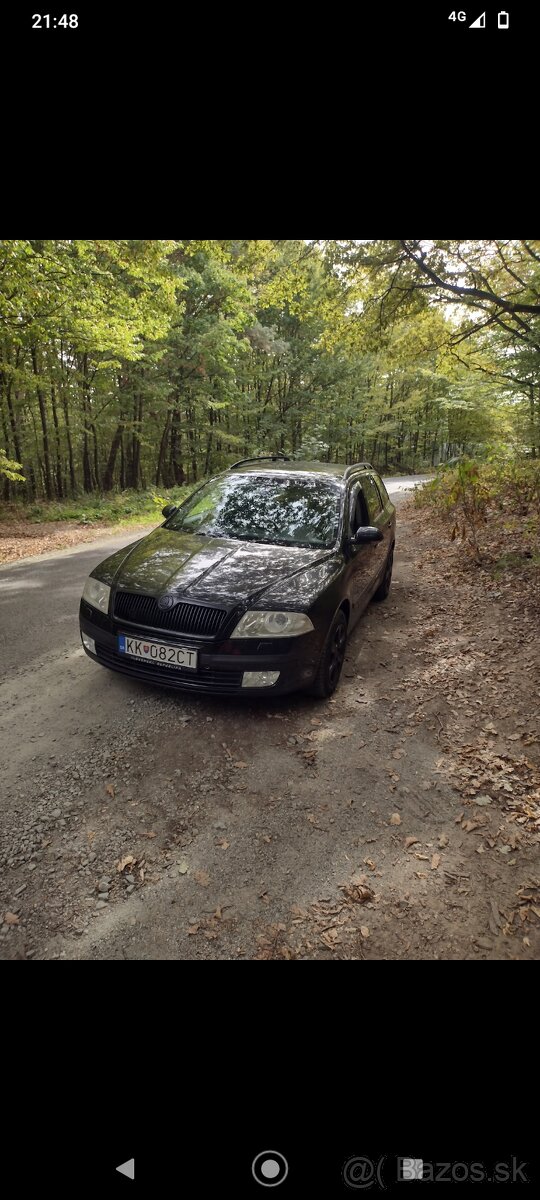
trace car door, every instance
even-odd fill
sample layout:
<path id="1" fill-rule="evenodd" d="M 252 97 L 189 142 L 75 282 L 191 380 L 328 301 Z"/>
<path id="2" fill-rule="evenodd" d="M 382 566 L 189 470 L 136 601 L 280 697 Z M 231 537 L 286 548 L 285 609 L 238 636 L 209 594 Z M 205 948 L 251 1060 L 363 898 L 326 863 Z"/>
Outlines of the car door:
<path id="1" fill-rule="evenodd" d="M 393 521 L 392 514 L 388 511 L 372 474 L 367 472 L 361 476 L 361 486 L 367 511 L 368 519 L 367 524 L 377 527 L 383 533 L 383 539 L 379 542 L 371 543 L 367 548 L 372 552 L 369 559 L 370 575 L 369 590 L 371 594 L 376 589 L 384 570 L 393 537 Z"/>
<path id="2" fill-rule="evenodd" d="M 369 601 L 374 574 L 373 555 L 377 543 L 355 545 L 351 540 L 359 527 L 371 524 L 361 484 L 359 480 L 352 484 L 349 495 L 346 517 L 346 531 L 349 583 L 348 592 L 351 603 L 351 626 L 358 619 Z"/>

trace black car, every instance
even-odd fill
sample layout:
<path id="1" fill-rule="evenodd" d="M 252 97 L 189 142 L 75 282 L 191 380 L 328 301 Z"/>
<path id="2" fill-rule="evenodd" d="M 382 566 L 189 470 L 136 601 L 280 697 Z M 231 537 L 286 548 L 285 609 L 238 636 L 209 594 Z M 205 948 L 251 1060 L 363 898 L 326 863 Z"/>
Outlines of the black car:
<path id="1" fill-rule="evenodd" d="M 164 524 L 140 540 L 114 553 L 97 567 L 86 582 L 80 607 L 81 638 L 87 654 L 100 664 L 150 682 L 200 692 L 259 695 L 305 689 L 318 696 L 330 696 L 339 681 L 348 635 L 372 598 L 385 599 L 390 588 L 395 537 L 395 509 L 379 476 L 368 463 L 346 465 L 293 461 L 281 456 L 242 460 L 196 489 L 182 505 L 163 508 Z"/>

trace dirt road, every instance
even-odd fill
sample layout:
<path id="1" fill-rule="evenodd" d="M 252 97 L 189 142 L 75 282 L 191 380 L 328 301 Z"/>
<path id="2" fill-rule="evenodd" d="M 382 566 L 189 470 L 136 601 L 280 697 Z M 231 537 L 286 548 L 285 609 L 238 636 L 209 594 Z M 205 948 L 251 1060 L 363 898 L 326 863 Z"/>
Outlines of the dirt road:
<path id="1" fill-rule="evenodd" d="M 394 585 L 387 603 L 372 606 L 352 637 L 340 689 L 329 702 L 299 696 L 253 703 L 186 696 L 154 689 L 98 668 L 79 649 L 76 618 L 81 579 L 106 550 L 77 552 L 77 572 L 65 553 L 54 590 L 46 585 L 52 570 L 43 558 L 31 573 L 22 564 L 0 576 L 2 597 L 13 597 L 26 633 L 17 644 L 3 623 L 0 752 L 3 761 L 0 850 L 0 958 L 527 958 L 539 955 L 537 823 L 540 777 L 537 732 L 540 701 L 533 648 L 502 597 L 485 581 L 481 608 L 475 579 L 459 570 L 456 549 L 424 529 L 424 519 L 400 506 Z"/>

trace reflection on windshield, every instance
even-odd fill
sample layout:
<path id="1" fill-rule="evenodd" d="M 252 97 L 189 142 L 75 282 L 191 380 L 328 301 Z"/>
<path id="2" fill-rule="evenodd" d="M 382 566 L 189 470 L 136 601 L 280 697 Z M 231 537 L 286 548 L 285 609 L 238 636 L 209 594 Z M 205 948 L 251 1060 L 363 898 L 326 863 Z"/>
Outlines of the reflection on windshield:
<path id="1" fill-rule="evenodd" d="M 197 491 L 167 523 L 167 528 L 203 535 L 236 538 L 283 545 L 311 546 L 325 548 L 331 546 L 336 540 L 339 520 L 340 492 L 338 486 L 325 479 L 306 477 L 254 476 L 247 474 L 217 479 Z"/>

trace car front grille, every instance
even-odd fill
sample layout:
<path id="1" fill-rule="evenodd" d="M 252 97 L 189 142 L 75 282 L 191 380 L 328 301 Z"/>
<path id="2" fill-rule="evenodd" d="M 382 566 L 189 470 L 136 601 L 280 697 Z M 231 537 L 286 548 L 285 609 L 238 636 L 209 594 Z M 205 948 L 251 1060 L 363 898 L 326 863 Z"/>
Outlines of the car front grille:
<path id="1" fill-rule="evenodd" d="M 97 643 L 96 648 L 98 660 L 108 667 L 132 676 L 146 679 L 148 682 L 170 687 L 180 687 L 188 690 L 213 692 L 230 692 L 241 689 L 243 674 L 241 670 L 231 670 L 217 671 L 210 668 L 200 667 L 195 671 L 177 669 L 170 667 L 157 667 L 155 663 L 132 658 L 128 655 L 116 653 Z"/>
<path id="2" fill-rule="evenodd" d="M 114 603 L 114 615 L 116 619 L 138 625 L 182 633 L 214 638 L 223 626 L 227 618 L 227 612 L 223 609 L 179 602 L 171 608 L 162 610 L 154 597 L 120 590 L 116 592 Z"/>

